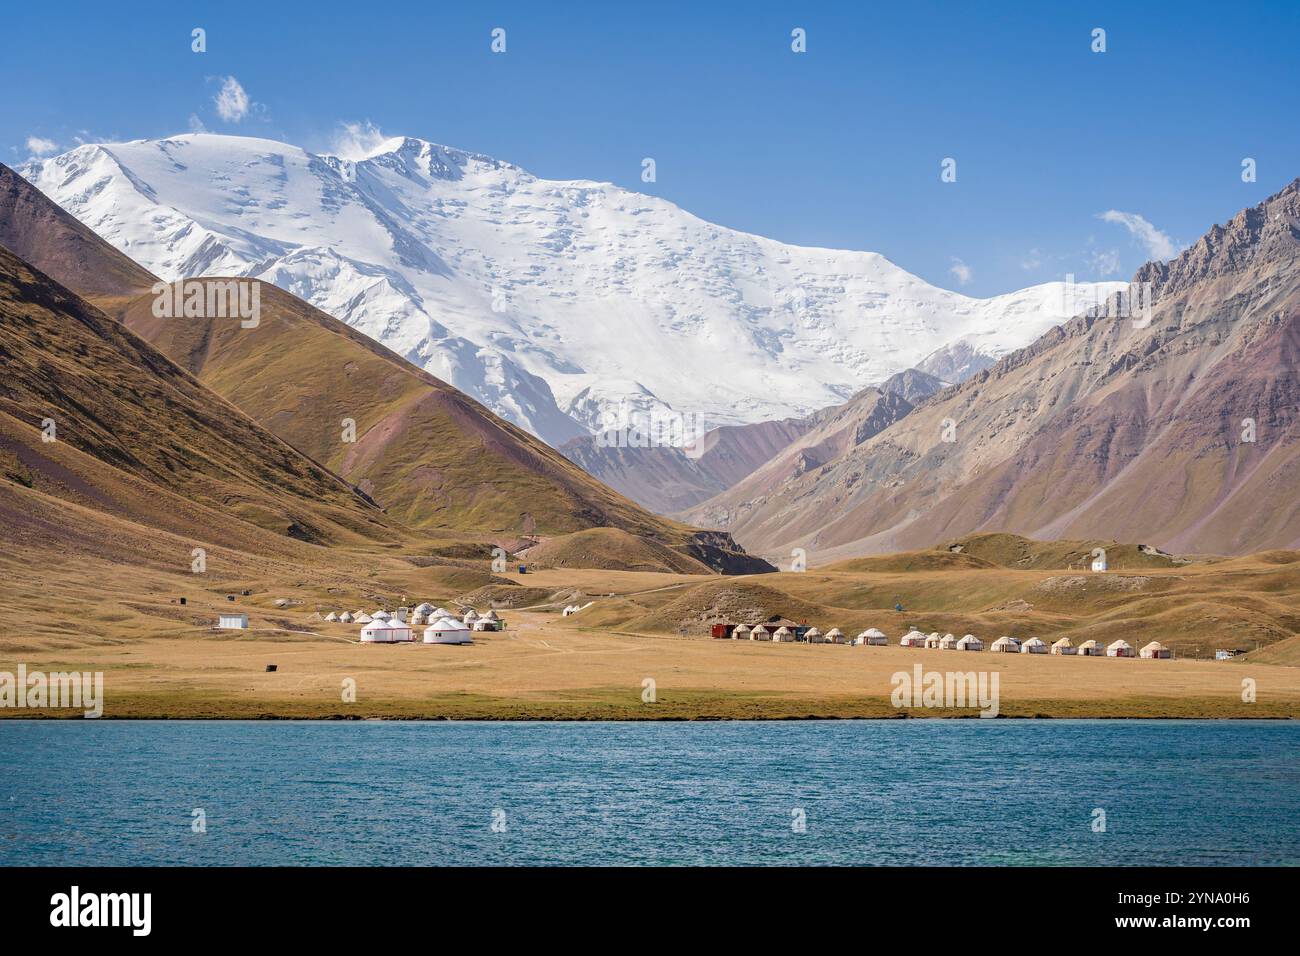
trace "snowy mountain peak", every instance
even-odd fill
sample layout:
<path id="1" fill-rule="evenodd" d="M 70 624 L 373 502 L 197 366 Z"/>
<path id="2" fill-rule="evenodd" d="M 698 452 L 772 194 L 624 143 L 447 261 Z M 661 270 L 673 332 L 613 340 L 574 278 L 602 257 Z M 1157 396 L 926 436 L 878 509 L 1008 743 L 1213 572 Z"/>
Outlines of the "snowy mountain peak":
<path id="1" fill-rule="evenodd" d="M 123 252 L 161 276 L 248 275 L 276 283 L 355 327 L 555 445 L 632 412 L 688 416 L 709 426 L 799 416 L 832 405 L 954 343 L 994 358 L 1028 343 L 1073 314 L 1066 296 L 1046 285 L 982 301 L 931 286 L 875 253 L 796 247 L 708 223 L 663 200 L 604 183 L 543 180 L 503 161 L 409 137 L 390 137 L 347 159 L 269 140 L 208 134 L 188 134 L 161 140 L 83 146 L 55 158 L 28 163 L 19 172 Z M 1083 294 L 1100 297 L 1124 284 L 1080 285 Z"/>

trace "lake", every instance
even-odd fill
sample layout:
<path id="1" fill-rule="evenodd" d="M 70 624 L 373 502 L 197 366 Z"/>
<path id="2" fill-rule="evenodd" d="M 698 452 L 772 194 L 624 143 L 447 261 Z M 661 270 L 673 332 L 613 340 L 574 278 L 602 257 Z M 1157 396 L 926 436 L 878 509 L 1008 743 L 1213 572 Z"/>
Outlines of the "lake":
<path id="1" fill-rule="evenodd" d="M 1272 865 L 1300 863 L 1300 725 L 1295 722 L 924 720 L 793 722 L 602 723 L 17 721 L 0 720 L 0 863 L 7 865 L 471 865 L 475 864 Z"/>

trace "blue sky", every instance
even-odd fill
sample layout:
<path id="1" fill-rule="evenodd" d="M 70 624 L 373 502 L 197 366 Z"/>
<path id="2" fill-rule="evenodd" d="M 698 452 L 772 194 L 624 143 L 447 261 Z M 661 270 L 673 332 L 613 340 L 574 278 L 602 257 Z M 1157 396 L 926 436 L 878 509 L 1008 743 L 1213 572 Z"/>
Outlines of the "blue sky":
<path id="1" fill-rule="evenodd" d="M 605 180 L 665 197 L 705 219 L 793 243 L 877 251 L 936 285 L 987 296 L 1074 273 L 1078 279 L 1127 278 L 1152 255 L 1180 247 L 1300 175 L 1300 3 L 1084 3 L 708 4 L 470 4 L 320 3 L 307 5 L 231 2 L 182 5 L 176 3 L 11 5 L 0 49 L 0 156 L 17 163 L 37 149 L 183 133 L 192 127 L 280 139 L 320 151 L 331 149 L 343 124 L 357 123 L 494 155 L 548 178 Z M 222 118 L 215 104 L 231 76 L 249 99 L 241 119 Z M 207 53 L 191 52 L 193 27 L 207 30 Z M 791 52 L 791 30 L 806 29 L 807 53 Z M 490 32 L 506 29 L 506 53 L 492 54 Z M 956 159 L 956 182 L 940 182 L 941 162 Z M 645 156 L 656 161 L 657 182 L 640 181 Z M 1092 53 L 1093 29 L 1105 29 L 1106 53 Z M 1242 182 L 1244 158 L 1256 160 L 1257 182 Z"/>

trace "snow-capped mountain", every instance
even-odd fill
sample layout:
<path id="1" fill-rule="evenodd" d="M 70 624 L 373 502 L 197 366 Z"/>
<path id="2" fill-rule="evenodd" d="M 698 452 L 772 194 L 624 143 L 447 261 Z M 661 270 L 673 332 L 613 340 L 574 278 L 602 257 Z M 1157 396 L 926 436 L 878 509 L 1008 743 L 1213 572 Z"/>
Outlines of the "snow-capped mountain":
<path id="1" fill-rule="evenodd" d="M 808 415 L 955 344 L 993 359 L 1023 345 L 1123 284 L 1046 284 L 989 299 L 975 299 L 929 285 L 877 254 L 791 246 L 706 222 L 661 199 L 593 181 L 544 181 L 509 163 L 409 138 L 391 139 L 358 161 L 316 154 L 280 142 L 194 133 L 163 140 L 85 146 L 20 168 L 25 178 L 118 248 L 163 278 L 244 274 L 273 282 L 360 330 L 552 444 L 625 422 L 630 414 L 687 416 L 704 427 Z"/>

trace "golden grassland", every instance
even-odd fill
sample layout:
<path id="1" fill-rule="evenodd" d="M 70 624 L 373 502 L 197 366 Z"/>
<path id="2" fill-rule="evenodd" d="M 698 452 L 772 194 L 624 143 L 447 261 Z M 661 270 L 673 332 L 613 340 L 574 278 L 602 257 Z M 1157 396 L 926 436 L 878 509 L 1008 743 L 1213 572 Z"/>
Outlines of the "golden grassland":
<path id="1" fill-rule="evenodd" d="M 553 568 L 522 575 L 496 572 L 450 540 L 413 554 L 397 550 L 311 548 L 314 564 L 213 551 L 206 574 L 189 574 L 187 550 L 124 566 L 119 555 L 131 543 L 119 537 L 102 555 L 79 554 L 55 565 L 19 554 L 0 554 L 0 671 L 101 671 L 106 718 L 741 719 L 967 717 L 976 709 L 898 709 L 891 704 L 892 677 L 919 664 L 927 671 L 998 674 L 1001 717 L 1188 717 L 1293 718 L 1300 716 L 1300 564 L 1288 553 L 1091 575 L 1059 570 L 970 567 L 878 571 L 834 568 L 744 577 Z M 518 593 L 525 598 L 502 612 L 509 630 L 477 636 L 473 646 L 359 644 L 359 626 L 325 623 L 324 613 L 430 601 L 455 607 L 458 596 Z M 978 635 L 1113 640 L 1121 635 L 1136 647 L 1154 638 L 1174 648 L 1179 659 L 1158 661 L 970 653 L 897 647 L 898 636 L 911 628 Z M 895 645 L 884 648 L 726 641 L 707 638 L 709 620 L 735 611 L 756 620 L 779 614 L 852 633 L 880 626 Z M 249 613 L 250 631 L 214 630 L 217 613 L 227 608 Z M 1209 660 L 1215 646 L 1240 647 L 1250 653 L 1229 663 Z M 591 604 L 569 619 L 559 613 L 568 603 Z M 0 716 L 40 716 L 29 709 L 0 709 Z M 1246 678 L 1255 684 L 1256 701 L 1241 700 Z M 654 701 L 643 700 L 647 680 L 654 682 Z M 918 567 L 910 559 L 886 567 Z"/>

